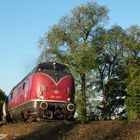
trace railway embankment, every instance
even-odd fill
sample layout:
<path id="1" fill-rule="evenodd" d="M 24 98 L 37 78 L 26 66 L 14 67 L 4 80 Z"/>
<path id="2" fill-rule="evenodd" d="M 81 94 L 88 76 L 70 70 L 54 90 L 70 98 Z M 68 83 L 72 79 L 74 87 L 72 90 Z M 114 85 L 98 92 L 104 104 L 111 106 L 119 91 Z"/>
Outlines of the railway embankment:
<path id="1" fill-rule="evenodd" d="M 122 121 L 93 121 L 83 124 L 77 122 L 59 121 L 47 121 L 37 123 L 39 122 L 26 123 L 22 122 L 10 124 L 11 123 L 4 125 L 0 125 L 0 139 L 7 140 L 58 140 L 140 140 L 140 121 L 134 121 L 130 122 Z"/>

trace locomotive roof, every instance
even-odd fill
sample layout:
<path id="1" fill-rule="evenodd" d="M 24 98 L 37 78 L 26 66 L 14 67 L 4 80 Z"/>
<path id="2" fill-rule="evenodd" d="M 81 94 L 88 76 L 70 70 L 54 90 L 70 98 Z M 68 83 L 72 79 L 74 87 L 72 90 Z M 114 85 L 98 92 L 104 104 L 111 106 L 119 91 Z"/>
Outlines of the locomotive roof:
<path id="1" fill-rule="evenodd" d="M 67 66 L 65 65 L 60 63 L 52 62 L 45 62 L 43 63 L 39 63 L 37 66 L 37 67 L 40 66 L 51 64 L 55 65 L 60 64 L 58 65 Z"/>

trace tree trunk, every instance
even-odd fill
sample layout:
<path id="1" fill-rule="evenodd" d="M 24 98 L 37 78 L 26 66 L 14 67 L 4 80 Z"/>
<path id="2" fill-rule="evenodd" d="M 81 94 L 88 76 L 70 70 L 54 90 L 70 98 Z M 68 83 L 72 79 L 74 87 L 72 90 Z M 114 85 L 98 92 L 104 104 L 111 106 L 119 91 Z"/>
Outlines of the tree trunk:
<path id="1" fill-rule="evenodd" d="M 108 97 L 106 91 L 106 89 L 103 78 L 101 75 L 102 88 L 103 102 L 102 100 L 103 104 L 103 108 L 102 117 L 103 120 L 107 120 L 108 116 L 108 105 L 107 107 L 108 103 Z"/>
<path id="2" fill-rule="evenodd" d="M 85 81 L 86 83 L 85 78 L 85 74 L 80 74 L 81 80 L 81 88 L 82 98 L 83 100 L 81 106 L 82 104 L 82 111 L 81 109 L 82 113 L 81 111 L 82 116 L 86 118 L 86 86 Z"/>
<path id="3" fill-rule="evenodd" d="M 103 120 L 107 120 L 108 116 L 108 105 L 107 107 L 108 101 L 107 96 L 104 90 L 103 92 L 103 113 L 102 118 Z"/>

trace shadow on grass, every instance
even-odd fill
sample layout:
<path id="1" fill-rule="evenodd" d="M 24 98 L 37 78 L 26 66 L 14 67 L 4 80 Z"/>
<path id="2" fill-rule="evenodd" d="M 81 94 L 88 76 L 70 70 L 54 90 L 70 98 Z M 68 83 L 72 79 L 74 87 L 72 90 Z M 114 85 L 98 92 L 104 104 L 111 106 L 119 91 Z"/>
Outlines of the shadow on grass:
<path id="1" fill-rule="evenodd" d="M 60 123 L 55 123 L 55 121 L 53 126 L 49 126 L 49 123 L 48 123 L 41 128 L 35 131 L 30 134 L 24 136 L 18 137 L 17 136 L 16 140 L 58 140 L 65 139 L 66 137 L 66 133 L 74 127 L 77 123 L 75 121 L 71 122 L 64 121 L 60 121 Z"/>

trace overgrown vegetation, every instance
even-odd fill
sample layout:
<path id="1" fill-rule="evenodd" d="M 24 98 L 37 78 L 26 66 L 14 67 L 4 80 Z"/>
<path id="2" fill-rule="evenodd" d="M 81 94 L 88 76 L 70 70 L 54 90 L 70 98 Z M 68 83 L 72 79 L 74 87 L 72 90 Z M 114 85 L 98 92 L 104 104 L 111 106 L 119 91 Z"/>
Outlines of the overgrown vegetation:
<path id="1" fill-rule="evenodd" d="M 6 97 L 5 93 L 3 93 L 5 92 L 0 89 L 0 120 L 1 122 L 2 111 L 2 107 L 4 100 L 5 102 Z"/>
<path id="2" fill-rule="evenodd" d="M 140 91 L 140 47 L 140 28 L 137 26 L 132 26 L 128 29 L 124 29 L 121 27 L 116 25 L 109 28 L 105 28 L 105 23 L 108 19 L 108 11 L 105 6 L 101 6 L 94 2 L 88 2 L 84 4 L 73 9 L 70 14 L 65 16 L 60 19 L 58 23 L 51 28 L 39 41 L 39 46 L 42 51 L 40 56 L 39 61 L 55 61 L 67 64 L 75 78 L 76 84 L 77 93 L 82 95 L 77 96 L 78 100 L 77 104 L 78 120 L 83 122 L 88 119 L 105 120 L 109 120 L 113 118 L 120 119 L 125 119 L 127 118 L 132 120 L 136 119 L 140 119 L 139 103 Z"/>

